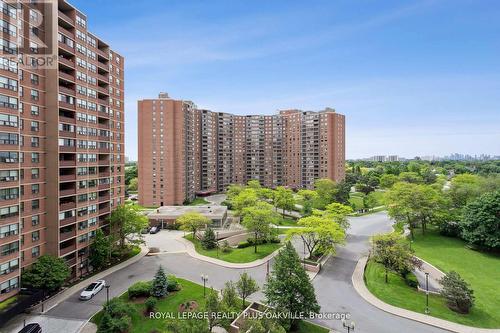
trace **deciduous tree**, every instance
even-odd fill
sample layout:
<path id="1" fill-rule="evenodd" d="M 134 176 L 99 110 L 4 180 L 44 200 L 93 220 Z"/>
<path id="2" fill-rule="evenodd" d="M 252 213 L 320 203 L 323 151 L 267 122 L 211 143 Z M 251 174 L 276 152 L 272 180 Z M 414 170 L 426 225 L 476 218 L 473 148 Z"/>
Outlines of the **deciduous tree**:
<path id="1" fill-rule="evenodd" d="M 58 290 L 69 277 L 70 275 L 70 270 L 64 259 L 49 255 L 41 255 L 31 267 L 22 274 L 22 280 L 24 284 L 37 289 L 42 289 L 50 292 Z"/>
<path id="2" fill-rule="evenodd" d="M 115 232 L 118 238 L 121 249 L 124 249 L 126 241 L 133 244 L 139 244 L 143 242 L 143 237 L 141 231 L 148 226 L 148 221 L 147 217 L 140 213 L 137 208 L 131 205 L 119 205 L 111 214 L 110 221 L 113 232 Z"/>
<path id="3" fill-rule="evenodd" d="M 201 214 L 197 212 L 188 212 L 177 218 L 177 223 L 179 223 L 181 229 L 187 231 L 191 231 L 193 235 L 193 238 L 196 237 L 196 234 L 199 229 L 203 228 L 211 223 L 210 219 Z"/>
<path id="4" fill-rule="evenodd" d="M 244 310 L 247 297 L 256 292 L 260 289 L 259 288 L 256 282 L 248 273 L 245 272 L 240 275 L 240 279 L 238 280 L 236 284 L 236 288 L 240 297 L 242 300 L 242 307 Z"/>

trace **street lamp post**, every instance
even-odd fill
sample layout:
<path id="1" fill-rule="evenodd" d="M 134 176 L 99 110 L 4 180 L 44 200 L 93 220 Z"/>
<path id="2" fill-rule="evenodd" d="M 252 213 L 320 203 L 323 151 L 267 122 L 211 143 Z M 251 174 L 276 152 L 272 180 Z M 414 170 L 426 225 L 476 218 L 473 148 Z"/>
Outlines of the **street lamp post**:
<path id="1" fill-rule="evenodd" d="M 206 275 L 202 274 L 201 276 L 202 282 L 203 280 L 204 294 L 204 298 L 206 295 L 206 284 L 208 280 L 208 275 Z"/>
<path id="2" fill-rule="evenodd" d="M 303 241 L 303 265 L 305 270 L 306 262 L 305 264 L 306 254 L 306 246 L 304 238 Z"/>
<path id="3" fill-rule="evenodd" d="M 106 291 L 106 304 L 109 304 L 109 291 L 110 285 L 105 285 Z"/>
<path id="4" fill-rule="evenodd" d="M 425 313 L 428 314 L 430 313 L 429 308 L 429 283 L 428 285 L 429 273 L 427 272 L 425 272 L 426 280 L 426 306 Z"/>
<path id="5" fill-rule="evenodd" d="M 344 327 L 347 331 L 349 333 L 352 331 L 354 331 L 355 327 L 355 323 L 352 321 L 349 323 L 348 324 L 344 318 L 342 321 L 343 329 Z"/>
<path id="6" fill-rule="evenodd" d="M 217 259 L 219 256 L 219 233 L 217 230 L 216 235 L 216 241 L 217 255 Z"/>

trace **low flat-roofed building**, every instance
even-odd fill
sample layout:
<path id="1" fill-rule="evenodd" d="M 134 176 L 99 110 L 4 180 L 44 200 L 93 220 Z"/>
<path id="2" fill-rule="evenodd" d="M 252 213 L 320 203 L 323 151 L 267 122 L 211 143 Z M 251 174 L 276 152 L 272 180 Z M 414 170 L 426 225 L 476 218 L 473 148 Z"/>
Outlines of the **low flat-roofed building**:
<path id="1" fill-rule="evenodd" d="M 179 217 L 188 212 L 196 212 L 201 214 L 211 220 L 212 222 L 211 226 L 217 228 L 222 227 L 226 221 L 227 215 L 227 206 L 222 206 L 213 205 L 209 206 L 162 206 L 151 213 L 147 215 L 150 226 L 165 226 L 174 224 Z"/>

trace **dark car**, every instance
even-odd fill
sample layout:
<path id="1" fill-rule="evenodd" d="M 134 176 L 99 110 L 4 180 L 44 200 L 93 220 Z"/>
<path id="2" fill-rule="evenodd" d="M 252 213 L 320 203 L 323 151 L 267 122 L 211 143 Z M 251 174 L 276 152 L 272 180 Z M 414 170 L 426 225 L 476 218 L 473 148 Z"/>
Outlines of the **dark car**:
<path id="1" fill-rule="evenodd" d="M 42 331 L 42 330 L 41 326 L 37 323 L 31 323 L 29 324 L 28 324 L 19 331 L 18 333 L 41 333 Z"/>
<path id="2" fill-rule="evenodd" d="M 160 228 L 156 226 L 152 227 L 150 230 L 150 234 L 155 234 L 159 232 L 160 230 Z"/>

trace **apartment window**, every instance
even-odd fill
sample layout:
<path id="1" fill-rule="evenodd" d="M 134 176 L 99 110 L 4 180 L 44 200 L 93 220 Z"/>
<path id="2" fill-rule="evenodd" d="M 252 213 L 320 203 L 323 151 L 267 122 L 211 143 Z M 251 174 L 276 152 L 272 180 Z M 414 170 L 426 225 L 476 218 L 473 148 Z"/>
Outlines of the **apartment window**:
<path id="1" fill-rule="evenodd" d="M 17 80 L 14 80 L 6 77 L 0 76 L 0 88 L 9 89 L 7 90 L 17 91 L 18 87 L 18 83 Z"/>
<path id="2" fill-rule="evenodd" d="M 40 216 L 38 215 L 33 215 L 31 218 L 31 222 L 32 226 L 36 226 L 39 225 L 40 221 Z"/>
<path id="3" fill-rule="evenodd" d="M 39 147 L 40 145 L 40 141 L 39 137 L 31 137 L 31 147 Z"/>
<path id="4" fill-rule="evenodd" d="M 32 169 L 31 170 L 31 179 L 38 179 L 39 177 L 39 170 L 38 168 L 34 168 Z"/>
<path id="5" fill-rule="evenodd" d="M 0 265 L 0 276 L 8 274 L 18 269 L 19 267 L 19 259 L 14 259 L 6 263 Z"/>
<path id="6" fill-rule="evenodd" d="M 31 93 L 31 99 L 35 101 L 38 101 L 39 99 L 39 92 L 37 90 L 33 90 L 32 88 Z"/>
<path id="7" fill-rule="evenodd" d="M 39 130 L 39 122 L 37 121 L 31 121 L 31 131 L 36 132 L 40 131 Z"/>
<path id="8" fill-rule="evenodd" d="M 31 187 L 31 193 L 34 194 L 38 194 L 40 191 L 40 185 L 38 184 L 32 184 Z"/>
<path id="9" fill-rule="evenodd" d="M 0 124 L 1 126 L 18 127 L 18 117 L 16 116 L 4 114 L 0 114 Z"/>
<path id="10" fill-rule="evenodd" d="M 38 230 L 33 232 L 32 231 L 31 237 L 32 235 L 32 242 L 35 242 L 39 240 L 40 238 L 40 231 Z"/>
<path id="11" fill-rule="evenodd" d="M 14 278 L 0 284 L 0 294 L 5 294 L 10 292 L 11 291 L 19 288 L 19 279 L 18 277 L 14 277 Z"/>
<path id="12" fill-rule="evenodd" d="M 39 153 L 31 153 L 31 162 L 34 163 L 39 163 Z"/>
<path id="13" fill-rule="evenodd" d="M 18 233 L 18 224 L 10 224 L 12 225 L 8 225 L 0 227 L 0 239 L 8 237 L 19 234 Z"/>
<path id="14" fill-rule="evenodd" d="M 17 188 L 8 188 L 0 189 L 0 201 L 5 200 L 10 200 L 17 199 L 19 196 L 19 188 L 15 187 Z"/>
<path id="15" fill-rule="evenodd" d="M 86 28 L 86 20 L 83 18 L 77 15 L 76 16 L 76 23 L 82 27 Z"/>
<path id="16" fill-rule="evenodd" d="M 0 256 L 6 256 L 19 251 L 19 242 L 17 241 L 9 244 L 6 244 L 0 247 Z"/>
<path id="17" fill-rule="evenodd" d="M 30 75 L 31 83 L 35 85 L 38 85 L 39 83 L 39 76 L 36 74 L 31 73 Z"/>
<path id="18" fill-rule="evenodd" d="M 17 54 L 17 45 L 14 43 L 9 41 L 2 38 L 1 40 L 0 38 L 0 46 L 1 46 L 3 51 L 10 54 Z"/>
<path id="19" fill-rule="evenodd" d="M 0 170 L 0 181 L 5 182 L 13 181 L 17 181 L 19 172 L 16 170 Z"/>
<path id="20" fill-rule="evenodd" d="M 31 249 L 32 257 L 34 258 L 39 257 L 40 253 L 40 246 L 36 246 Z"/>
<path id="21" fill-rule="evenodd" d="M 14 109 L 17 109 L 18 107 L 18 99 L 13 97 L 2 95 L 0 95 L 0 106 L 3 107 Z"/>
<path id="22" fill-rule="evenodd" d="M 0 162 L 3 163 L 18 163 L 19 161 L 19 153 L 15 152 L 8 152 L 2 151 L 4 152 L 0 152 Z"/>
<path id="23" fill-rule="evenodd" d="M 11 72 L 16 73 L 18 72 L 18 66 L 17 62 L 11 60 L 6 58 L 0 58 L 0 69 L 7 70 Z"/>
<path id="24" fill-rule="evenodd" d="M 31 205 L 31 209 L 34 210 L 38 210 L 40 206 L 40 200 L 38 199 L 34 200 L 32 200 Z"/>
<path id="25" fill-rule="evenodd" d="M 31 105 L 31 115 L 35 115 L 38 116 L 39 114 L 39 107 L 35 105 Z"/>
<path id="26" fill-rule="evenodd" d="M 19 136 L 16 134 L 10 133 L 0 132 L 0 144 L 7 145 L 18 145 L 19 143 Z"/>

